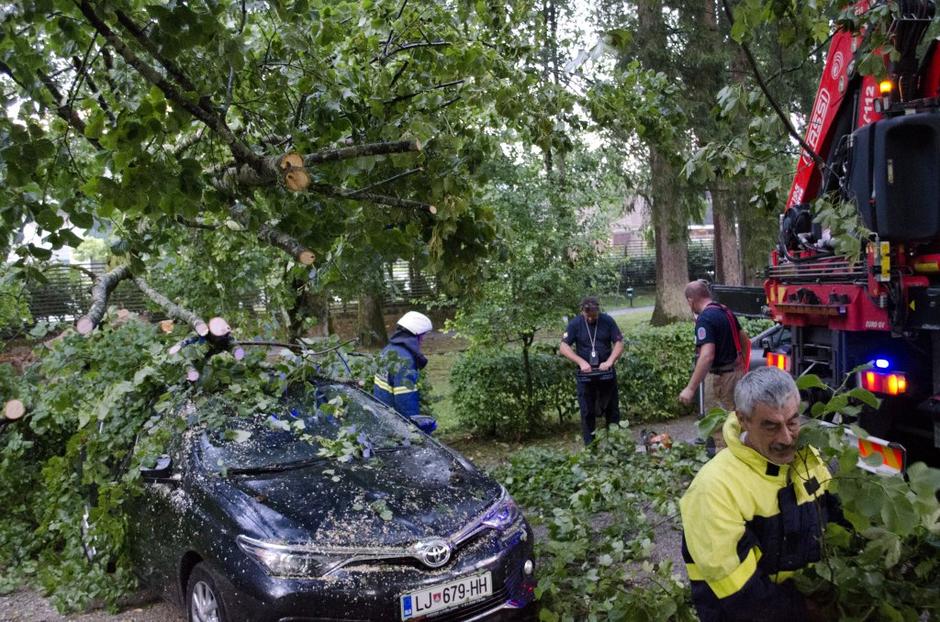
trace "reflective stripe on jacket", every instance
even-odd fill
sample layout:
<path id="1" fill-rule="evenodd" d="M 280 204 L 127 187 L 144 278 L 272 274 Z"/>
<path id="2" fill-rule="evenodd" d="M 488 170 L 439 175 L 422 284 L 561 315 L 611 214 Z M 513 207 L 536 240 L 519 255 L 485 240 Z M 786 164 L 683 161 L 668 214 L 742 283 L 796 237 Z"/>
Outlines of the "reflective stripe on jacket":
<path id="1" fill-rule="evenodd" d="M 389 345 L 382 350 L 380 357 L 385 359 L 390 371 L 386 373 L 377 373 L 374 377 L 373 395 L 405 416 L 412 417 L 420 413 L 420 398 L 417 386 L 419 371 L 426 363 L 426 358 L 421 356 L 416 336 L 400 330 L 391 339 Z M 394 360 L 390 353 L 396 354 L 398 359 Z"/>
<path id="2" fill-rule="evenodd" d="M 724 423 L 723 434 L 728 447 L 703 466 L 680 501 L 684 535 L 682 548 L 692 589 L 692 597 L 702 622 L 733 620 L 782 621 L 791 622 L 807 618 L 805 600 L 789 580 L 794 571 L 820 559 L 822 532 L 830 516 L 842 515 L 835 499 L 827 490 L 832 476 L 811 447 L 800 450 L 791 464 L 780 466 L 771 463 L 740 440 L 741 429 L 733 412 Z"/>

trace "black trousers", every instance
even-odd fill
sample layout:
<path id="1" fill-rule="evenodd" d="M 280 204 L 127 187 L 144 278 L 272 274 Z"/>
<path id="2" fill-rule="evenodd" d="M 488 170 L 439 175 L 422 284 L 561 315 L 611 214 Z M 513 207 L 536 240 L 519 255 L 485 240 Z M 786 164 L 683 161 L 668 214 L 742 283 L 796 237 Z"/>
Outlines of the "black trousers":
<path id="1" fill-rule="evenodd" d="M 577 392 L 580 409 L 582 437 L 586 447 L 593 441 L 598 416 L 603 416 L 607 426 L 618 423 L 620 418 L 617 381 L 615 377 L 608 380 L 584 379 L 578 378 L 577 385 Z"/>

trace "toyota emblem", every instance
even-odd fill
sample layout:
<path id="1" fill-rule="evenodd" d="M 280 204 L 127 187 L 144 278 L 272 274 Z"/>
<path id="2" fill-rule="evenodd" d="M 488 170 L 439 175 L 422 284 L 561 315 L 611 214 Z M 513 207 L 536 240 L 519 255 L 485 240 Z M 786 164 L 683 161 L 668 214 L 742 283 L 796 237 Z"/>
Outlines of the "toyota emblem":
<path id="1" fill-rule="evenodd" d="M 442 540 L 434 540 L 432 541 L 422 542 L 417 545 L 418 556 L 423 563 L 432 568 L 441 567 L 449 561 L 451 554 L 451 548 L 449 544 Z"/>

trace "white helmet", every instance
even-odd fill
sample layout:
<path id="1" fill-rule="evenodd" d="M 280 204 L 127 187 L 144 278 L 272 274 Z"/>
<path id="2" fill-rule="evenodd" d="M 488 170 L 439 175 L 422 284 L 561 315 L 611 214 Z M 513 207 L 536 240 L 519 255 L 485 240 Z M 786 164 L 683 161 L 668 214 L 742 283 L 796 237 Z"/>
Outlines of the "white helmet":
<path id="1" fill-rule="evenodd" d="M 417 336 L 431 331 L 433 327 L 431 320 L 424 314 L 414 311 L 409 311 L 398 320 L 397 325 L 402 328 Z"/>

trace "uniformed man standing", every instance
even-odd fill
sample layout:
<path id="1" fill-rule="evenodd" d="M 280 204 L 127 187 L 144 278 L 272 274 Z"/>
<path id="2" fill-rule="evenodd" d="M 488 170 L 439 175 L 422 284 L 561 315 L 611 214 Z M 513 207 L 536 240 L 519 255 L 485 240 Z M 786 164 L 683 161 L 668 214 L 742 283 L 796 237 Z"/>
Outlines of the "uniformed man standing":
<path id="1" fill-rule="evenodd" d="M 596 297 L 588 296 L 581 301 L 581 313 L 570 321 L 559 348 L 561 354 L 578 365 L 577 390 L 581 419 L 582 437 L 586 447 L 593 441 L 597 415 L 603 415 L 607 426 L 620 422 L 620 416 L 616 375 L 614 367 L 623 350 L 623 335 L 612 317 L 599 311 L 599 303 Z"/>
<path id="2" fill-rule="evenodd" d="M 691 310 L 696 317 L 695 332 L 697 356 L 694 369 L 688 383 L 679 396 L 679 401 L 687 405 L 693 403 L 698 386 L 711 374 L 711 387 L 706 386 L 705 412 L 717 405 L 728 411 L 735 410 L 734 390 L 737 383 L 746 371 L 750 355 L 750 347 L 748 337 L 733 313 L 724 306 L 712 300 L 710 289 L 706 281 L 698 280 L 689 283 L 685 289 L 685 296 Z"/>
<path id="3" fill-rule="evenodd" d="M 390 354 L 394 352 L 396 364 L 388 363 L 393 369 L 375 374 L 373 393 L 376 398 L 393 408 L 406 417 L 413 418 L 420 414 L 420 397 L 418 388 L 419 372 L 427 365 L 427 359 L 421 351 L 421 343 L 425 335 L 433 329 L 431 320 L 423 314 L 415 311 L 409 311 L 398 320 L 396 331 L 380 354 L 380 359 L 387 360 L 391 358 Z"/>

